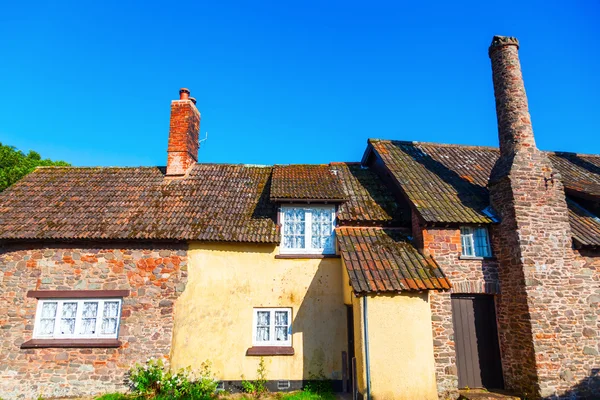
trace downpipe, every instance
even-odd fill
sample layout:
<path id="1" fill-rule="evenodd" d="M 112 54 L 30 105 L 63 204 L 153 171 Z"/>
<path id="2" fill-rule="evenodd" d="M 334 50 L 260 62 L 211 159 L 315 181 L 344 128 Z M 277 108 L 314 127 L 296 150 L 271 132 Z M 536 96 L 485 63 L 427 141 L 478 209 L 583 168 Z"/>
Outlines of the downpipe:
<path id="1" fill-rule="evenodd" d="M 364 335 L 365 357 L 366 379 L 366 400 L 371 400 L 371 392 L 370 365 L 369 351 L 368 328 L 367 305 L 367 297 L 366 294 L 363 298 L 363 321 Z"/>

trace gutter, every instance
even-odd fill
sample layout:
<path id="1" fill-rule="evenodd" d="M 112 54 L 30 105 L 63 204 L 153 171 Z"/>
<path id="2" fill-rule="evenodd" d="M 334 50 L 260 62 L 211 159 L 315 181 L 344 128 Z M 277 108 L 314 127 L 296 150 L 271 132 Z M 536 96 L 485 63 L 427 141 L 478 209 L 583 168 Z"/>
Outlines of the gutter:
<path id="1" fill-rule="evenodd" d="M 367 298 L 366 294 L 363 298 L 363 319 L 364 337 L 365 357 L 366 379 L 366 387 L 367 391 L 365 400 L 371 400 L 371 390 L 370 383 L 371 385 L 370 372 L 369 344 L 368 335 L 368 328 L 367 305 Z"/>

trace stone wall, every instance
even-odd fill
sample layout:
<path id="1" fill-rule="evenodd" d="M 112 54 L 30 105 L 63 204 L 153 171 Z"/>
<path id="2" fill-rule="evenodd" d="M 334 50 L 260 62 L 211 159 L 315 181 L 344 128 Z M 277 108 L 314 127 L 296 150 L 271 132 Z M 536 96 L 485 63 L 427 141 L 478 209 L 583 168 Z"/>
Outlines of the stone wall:
<path id="1" fill-rule="evenodd" d="M 467 259 L 461 258 L 461 250 L 460 227 L 437 227 L 425 226 L 416 213 L 412 212 L 412 229 L 415 245 L 426 255 L 432 256 L 450 280 L 453 286 L 451 292 L 431 292 L 432 323 L 438 392 L 441 399 L 457 397 L 458 382 L 451 301 L 451 293 L 472 293 L 495 294 L 499 293 L 498 276 L 498 264 L 494 258 L 486 259 Z M 490 235 L 493 248 L 495 235 L 492 228 Z"/>
<path id="2" fill-rule="evenodd" d="M 0 397 L 6 399 L 80 395 L 125 390 L 124 377 L 129 368 L 137 362 L 142 363 L 151 357 L 168 359 L 171 347 L 174 302 L 185 287 L 187 276 L 187 254 L 185 245 L 151 244 L 46 244 L 6 245 L 0 248 Z M 122 344 L 119 348 L 70 349 L 66 348 L 20 349 L 20 345 L 32 337 L 37 299 L 26 297 L 28 290 L 130 290 L 130 295 L 123 300 L 119 337 Z"/>

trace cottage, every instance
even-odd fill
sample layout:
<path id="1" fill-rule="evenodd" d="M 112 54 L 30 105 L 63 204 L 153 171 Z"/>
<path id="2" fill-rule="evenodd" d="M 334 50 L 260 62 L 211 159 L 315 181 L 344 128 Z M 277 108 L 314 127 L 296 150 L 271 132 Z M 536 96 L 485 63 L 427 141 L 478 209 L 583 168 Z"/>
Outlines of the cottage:
<path id="1" fill-rule="evenodd" d="M 336 391 L 357 391 L 364 399 L 456 399 L 460 387 L 506 388 L 536 398 L 598 398 L 600 358 L 600 156 L 538 151 L 535 144 L 518 57 L 518 40 L 495 36 L 490 49 L 498 120 L 499 148 L 494 148 L 370 139 L 361 162 L 265 166 L 197 163 L 200 114 L 187 88 L 172 103 L 166 168 L 40 168 L 0 195 L 0 397 L 13 399 L 123 391 L 125 374 L 132 365 L 152 357 L 165 359 L 172 368 L 197 367 L 209 359 L 224 389 L 236 390 L 243 379 L 254 379 L 260 358 L 264 359 L 270 390 L 295 390 L 311 379 L 328 379 Z"/>

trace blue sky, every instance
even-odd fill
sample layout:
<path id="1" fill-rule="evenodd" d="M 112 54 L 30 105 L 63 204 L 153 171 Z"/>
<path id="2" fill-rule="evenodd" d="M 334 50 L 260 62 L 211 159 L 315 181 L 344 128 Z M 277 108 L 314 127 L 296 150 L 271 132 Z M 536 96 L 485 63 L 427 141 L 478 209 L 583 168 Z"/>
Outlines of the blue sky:
<path id="1" fill-rule="evenodd" d="M 0 13 L 0 141 L 26 151 L 32 148 L 45 156 L 79 165 L 125 166 L 165 165 L 170 106 L 180 87 L 189 87 L 202 114 L 201 133 L 209 132 L 209 139 L 201 145 L 199 161 L 259 164 L 344 161 L 360 161 L 368 137 L 497 146 L 497 132 L 490 63 L 486 52 L 493 34 L 517 36 L 521 43 L 520 54 L 537 143 L 539 148 L 600 154 L 600 23 L 600 4 L 597 0 L 564 2 L 544 1 L 405 2 L 303 1 L 147 1 L 136 3 L 109 0 L 98 2 L 8 2 Z"/>

